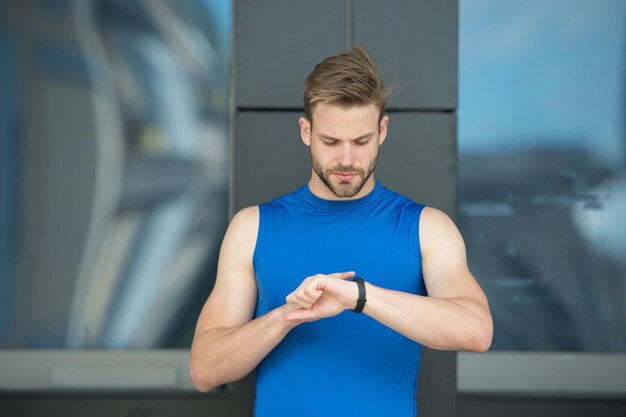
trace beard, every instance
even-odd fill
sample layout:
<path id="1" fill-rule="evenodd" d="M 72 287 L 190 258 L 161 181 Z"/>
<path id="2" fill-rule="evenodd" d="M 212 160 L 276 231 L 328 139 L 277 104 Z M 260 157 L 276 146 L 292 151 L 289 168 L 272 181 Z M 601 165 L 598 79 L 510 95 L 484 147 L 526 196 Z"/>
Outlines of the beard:
<path id="1" fill-rule="evenodd" d="M 325 170 L 320 163 L 311 150 L 310 154 L 312 166 L 314 171 L 331 192 L 338 198 L 349 198 L 353 197 L 359 193 L 375 169 L 377 163 L 378 153 L 375 156 L 366 169 L 357 168 L 353 166 L 336 166 Z M 355 173 L 356 175 L 349 181 L 340 181 L 337 185 L 330 180 L 334 173 Z"/>

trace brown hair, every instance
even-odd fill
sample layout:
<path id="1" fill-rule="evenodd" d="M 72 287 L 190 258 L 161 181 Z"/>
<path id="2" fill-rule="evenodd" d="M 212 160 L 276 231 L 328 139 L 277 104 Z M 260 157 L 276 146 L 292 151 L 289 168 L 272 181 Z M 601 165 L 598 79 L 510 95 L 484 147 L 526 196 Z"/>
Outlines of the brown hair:
<path id="1" fill-rule="evenodd" d="M 317 65 L 304 82 L 304 111 L 308 120 L 312 122 L 312 110 L 318 102 L 342 106 L 375 104 L 379 109 L 381 119 L 386 108 L 387 101 L 392 92 L 393 88 L 386 88 L 377 66 L 362 47 L 356 46 L 350 50 L 335 56 L 329 57 Z"/>

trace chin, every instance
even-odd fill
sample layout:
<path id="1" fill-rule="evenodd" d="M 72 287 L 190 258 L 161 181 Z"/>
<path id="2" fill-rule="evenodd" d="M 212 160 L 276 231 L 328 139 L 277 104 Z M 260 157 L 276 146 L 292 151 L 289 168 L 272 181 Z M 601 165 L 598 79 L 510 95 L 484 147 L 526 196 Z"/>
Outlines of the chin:
<path id="1" fill-rule="evenodd" d="M 359 186 L 355 186 L 350 183 L 340 183 L 334 187 L 330 191 L 336 196 L 340 198 L 351 198 L 356 196 L 361 190 L 363 186 L 362 184 Z"/>

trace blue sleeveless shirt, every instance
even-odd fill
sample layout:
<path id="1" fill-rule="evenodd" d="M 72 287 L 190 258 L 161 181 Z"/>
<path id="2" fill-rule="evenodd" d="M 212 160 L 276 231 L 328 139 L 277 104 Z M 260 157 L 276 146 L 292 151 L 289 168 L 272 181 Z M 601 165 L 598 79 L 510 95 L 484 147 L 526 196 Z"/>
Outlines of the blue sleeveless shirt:
<path id="1" fill-rule="evenodd" d="M 260 221 L 253 263 L 258 289 L 256 316 L 261 316 L 285 303 L 285 297 L 299 286 L 306 277 L 317 274 L 351 271 L 376 286 L 421 295 L 427 295 L 422 275 L 419 235 L 419 218 L 424 205 L 419 205 L 377 183 L 372 192 L 360 199 L 344 201 L 325 200 L 314 195 L 306 184 L 297 190 L 260 206 Z M 387 415 L 397 417 L 416 417 L 416 387 L 422 346 L 365 315 L 347 310 L 334 317 L 301 324 L 290 331 L 282 341 L 260 362 L 256 370 L 255 417 L 329 417 L 340 416 L 379 417 Z"/>

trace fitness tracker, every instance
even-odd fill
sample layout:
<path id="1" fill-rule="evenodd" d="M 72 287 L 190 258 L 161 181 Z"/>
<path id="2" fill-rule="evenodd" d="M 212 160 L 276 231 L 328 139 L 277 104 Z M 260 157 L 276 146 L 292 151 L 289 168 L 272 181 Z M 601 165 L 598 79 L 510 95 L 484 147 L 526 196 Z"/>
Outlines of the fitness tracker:
<path id="1" fill-rule="evenodd" d="M 366 299 L 366 295 L 365 284 L 363 279 L 359 277 L 356 277 L 352 279 L 352 281 L 357 283 L 358 287 L 358 298 L 356 308 L 352 310 L 356 313 L 361 313 L 367 300 Z"/>

